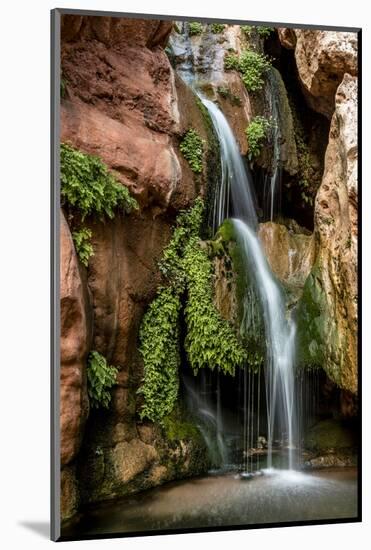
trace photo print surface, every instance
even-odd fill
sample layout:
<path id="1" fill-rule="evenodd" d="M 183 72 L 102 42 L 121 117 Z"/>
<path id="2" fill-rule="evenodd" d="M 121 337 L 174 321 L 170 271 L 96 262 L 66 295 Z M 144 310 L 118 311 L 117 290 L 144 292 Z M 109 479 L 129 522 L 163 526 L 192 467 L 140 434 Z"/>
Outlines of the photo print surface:
<path id="1" fill-rule="evenodd" d="M 53 15 L 55 52 L 55 157 L 57 284 L 56 335 L 54 474 L 54 537 L 58 540 L 360 520 L 358 324 L 358 191 L 358 30 L 284 27 L 268 24 L 87 13 L 56 9 Z"/>

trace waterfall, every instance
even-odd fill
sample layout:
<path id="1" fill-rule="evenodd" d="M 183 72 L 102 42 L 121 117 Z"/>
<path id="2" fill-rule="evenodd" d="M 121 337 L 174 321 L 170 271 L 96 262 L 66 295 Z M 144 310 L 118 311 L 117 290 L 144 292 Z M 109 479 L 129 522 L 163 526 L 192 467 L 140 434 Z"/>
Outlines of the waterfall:
<path id="1" fill-rule="evenodd" d="M 207 98 L 198 90 L 192 63 L 192 47 L 185 23 L 182 37 L 172 41 L 173 50 L 180 60 L 177 65 L 177 72 L 198 96 L 209 113 L 219 142 L 220 150 L 221 175 L 214 202 L 213 230 L 215 232 L 222 222 L 232 215 L 236 236 L 246 268 L 246 273 L 250 274 L 263 311 L 266 345 L 266 359 L 264 368 L 267 412 L 268 468 L 272 467 L 274 446 L 277 437 L 281 445 L 286 444 L 288 450 L 287 467 L 292 470 L 295 466 L 294 451 L 297 444 L 296 426 L 294 422 L 295 396 L 294 364 L 295 346 L 295 325 L 293 320 L 286 318 L 286 309 L 283 294 L 270 269 L 257 233 L 258 222 L 251 174 L 241 154 L 232 130 L 225 116 L 214 102 Z M 252 460 L 249 462 L 249 450 L 259 442 L 260 374 L 257 378 L 258 396 L 257 410 L 254 406 L 254 393 L 255 375 L 246 367 L 243 378 L 243 398 L 244 420 L 243 427 L 244 449 L 244 471 L 252 471 Z M 273 218 L 275 205 L 280 179 L 280 130 L 276 123 L 273 133 L 274 143 L 273 151 L 274 155 L 273 174 L 270 180 L 269 205 L 270 217 Z M 212 420 L 216 425 L 217 445 L 222 456 L 225 451 L 221 403 L 221 386 L 218 378 L 217 393 L 217 411 L 212 416 Z M 278 107 L 273 96 L 275 81 L 273 72 L 269 78 L 270 93 L 269 97 L 272 115 L 278 123 Z M 251 308 L 251 297 L 245 296 L 244 308 Z M 246 320 L 252 317 L 251 312 L 245 310 L 242 323 L 246 324 Z M 193 399 L 197 401 L 197 397 L 193 391 Z M 200 412 L 205 415 L 205 407 Z M 210 417 L 210 408 L 206 416 Z"/>
<path id="2" fill-rule="evenodd" d="M 294 383 L 295 323 L 286 317 L 285 299 L 270 269 L 261 244 L 257 235 L 257 218 L 253 196 L 251 175 L 244 163 L 232 131 L 224 115 L 212 101 L 200 96 L 203 103 L 209 112 L 219 140 L 221 156 L 222 176 L 215 204 L 216 219 L 219 225 L 229 214 L 225 207 L 228 203 L 227 195 L 230 191 L 234 216 L 233 221 L 237 238 L 248 272 L 252 275 L 263 310 L 267 350 L 265 370 L 268 434 L 268 467 L 272 467 L 273 442 L 276 435 L 280 434 L 288 448 L 288 469 L 294 468 L 294 444 L 296 440 L 294 430 Z M 253 409 L 253 402 L 248 410 L 248 417 L 244 431 L 250 447 L 254 444 L 251 416 Z M 251 394 L 249 402 L 253 398 Z"/>
<path id="3" fill-rule="evenodd" d="M 282 137 L 280 121 L 279 89 L 277 71 L 273 66 L 267 73 L 267 78 L 266 95 L 268 107 L 271 114 L 271 128 L 273 152 L 272 175 L 265 175 L 264 190 L 264 210 L 266 217 L 273 221 L 274 216 L 280 205 L 282 171 L 281 160 L 281 145 Z"/>

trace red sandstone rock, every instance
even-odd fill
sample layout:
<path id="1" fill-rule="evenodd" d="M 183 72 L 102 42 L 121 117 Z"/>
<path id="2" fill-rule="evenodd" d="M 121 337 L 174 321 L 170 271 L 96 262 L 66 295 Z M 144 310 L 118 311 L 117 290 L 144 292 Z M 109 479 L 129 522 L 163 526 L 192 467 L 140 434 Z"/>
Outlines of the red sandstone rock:
<path id="1" fill-rule="evenodd" d="M 61 214 L 61 256 L 60 279 L 61 317 L 61 335 L 60 339 L 61 351 L 61 392 L 60 396 L 61 464 L 65 465 L 73 460 L 79 449 L 83 430 L 88 411 L 88 402 L 86 386 L 86 358 L 90 344 L 90 325 L 87 312 L 87 298 L 80 275 L 78 262 L 69 228 L 63 214 Z"/>

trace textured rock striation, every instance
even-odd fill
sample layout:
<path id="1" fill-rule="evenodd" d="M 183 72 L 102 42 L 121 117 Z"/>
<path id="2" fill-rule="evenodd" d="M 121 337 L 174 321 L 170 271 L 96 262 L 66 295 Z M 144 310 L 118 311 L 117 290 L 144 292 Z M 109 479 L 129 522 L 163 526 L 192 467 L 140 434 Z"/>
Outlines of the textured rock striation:
<path id="1" fill-rule="evenodd" d="M 356 394 L 357 389 L 357 242 L 357 78 L 347 74 L 338 88 L 335 100 L 335 111 L 332 119 L 328 146 L 326 151 L 324 176 L 316 198 L 315 211 L 315 239 L 318 248 L 314 267 L 307 281 L 300 313 L 300 322 L 304 321 L 301 333 L 302 337 L 302 347 L 307 346 L 309 359 L 322 364 L 327 374 L 339 386 Z"/>

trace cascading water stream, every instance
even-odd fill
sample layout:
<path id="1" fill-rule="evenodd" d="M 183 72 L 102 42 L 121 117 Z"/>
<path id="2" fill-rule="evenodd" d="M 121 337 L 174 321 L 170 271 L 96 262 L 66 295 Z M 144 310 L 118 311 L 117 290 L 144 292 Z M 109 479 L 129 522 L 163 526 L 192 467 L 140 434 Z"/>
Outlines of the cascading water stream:
<path id="1" fill-rule="evenodd" d="M 271 272 L 261 244 L 257 234 L 258 222 L 254 201 L 252 177 L 242 157 L 232 130 L 227 120 L 216 104 L 198 92 L 190 60 L 192 53 L 189 38 L 186 33 L 183 46 L 187 54 L 184 61 L 179 68 L 179 74 L 198 96 L 210 115 L 220 145 L 221 178 L 215 195 L 213 228 L 215 232 L 220 225 L 233 212 L 233 222 L 237 238 L 247 270 L 253 277 L 255 289 L 262 307 L 264 320 L 266 345 L 265 377 L 267 412 L 268 448 L 268 468 L 272 467 L 274 442 L 277 437 L 288 446 L 287 468 L 294 469 L 294 449 L 296 445 L 296 427 L 294 423 L 295 395 L 294 366 L 295 342 L 295 323 L 286 317 L 285 301 L 279 286 Z M 244 469 L 249 472 L 249 462 L 248 451 L 259 437 L 259 429 L 255 429 L 254 441 L 254 408 L 250 372 L 245 369 L 244 376 L 244 436 L 245 444 Z M 270 203 L 270 213 L 273 218 L 279 166 L 278 145 L 279 130 L 275 129 L 274 162 L 274 173 L 271 180 Z M 217 393 L 218 407 L 217 421 L 219 440 L 221 427 L 220 388 Z M 249 307 L 251 300 L 246 299 L 243 307 Z M 250 316 L 250 311 L 245 311 L 244 320 Z M 275 114 L 274 103 L 272 103 L 272 113 Z"/>
<path id="2" fill-rule="evenodd" d="M 268 467 L 272 467 L 272 456 L 274 437 L 279 433 L 286 440 L 288 449 L 288 466 L 291 470 L 294 466 L 294 387 L 294 372 L 295 326 L 293 321 L 286 319 L 286 307 L 281 291 L 271 272 L 261 244 L 257 235 L 257 217 L 253 199 L 251 175 L 244 163 L 232 131 L 224 115 L 213 102 L 200 96 L 210 115 L 219 140 L 221 156 L 222 176 L 215 206 L 216 218 L 218 226 L 228 215 L 226 208 L 228 204 L 227 195 L 231 193 L 233 210 L 235 217 L 233 221 L 238 241 L 249 273 L 253 275 L 257 292 L 263 309 L 267 349 L 265 371 L 268 426 Z M 248 418 L 246 433 L 251 442 L 251 422 Z"/>

